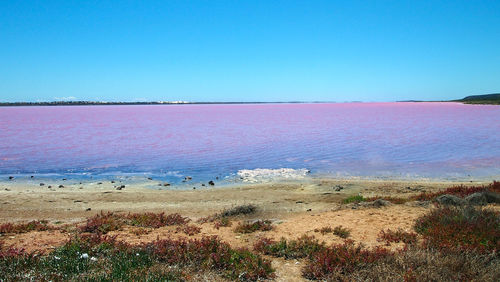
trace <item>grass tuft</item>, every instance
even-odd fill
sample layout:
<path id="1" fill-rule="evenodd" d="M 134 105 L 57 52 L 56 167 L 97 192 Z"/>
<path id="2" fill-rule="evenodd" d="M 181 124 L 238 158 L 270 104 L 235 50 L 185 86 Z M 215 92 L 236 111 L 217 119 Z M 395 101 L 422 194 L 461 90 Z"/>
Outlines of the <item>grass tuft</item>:
<path id="1" fill-rule="evenodd" d="M 354 195 L 356 196 L 350 196 L 342 201 L 344 202 L 342 203 L 346 204 L 353 203 L 357 203 L 366 201 L 366 200 L 363 196 L 359 195 Z"/>
<path id="2" fill-rule="evenodd" d="M 262 238 L 257 241 L 254 245 L 254 250 L 261 253 L 277 257 L 292 258 L 301 258 L 312 257 L 316 253 L 326 248 L 323 242 L 320 243 L 318 240 L 311 236 L 304 235 L 296 240 L 292 240 L 288 241 L 283 238 L 278 242 L 271 239 L 266 238 Z"/>
<path id="3" fill-rule="evenodd" d="M 341 226 L 338 226 L 333 229 L 333 234 L 334 234 L 341 238 L 345 239 L 349 237 L 350 235 L 350 230 Z"/>

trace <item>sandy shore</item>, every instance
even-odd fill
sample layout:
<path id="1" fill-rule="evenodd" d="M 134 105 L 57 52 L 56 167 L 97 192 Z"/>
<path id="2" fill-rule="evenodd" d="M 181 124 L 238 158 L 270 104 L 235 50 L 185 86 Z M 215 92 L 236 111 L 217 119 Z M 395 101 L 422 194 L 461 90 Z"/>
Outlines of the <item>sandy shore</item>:
<path id="1" fill-rule="evenodd" d="M 253 204 L 259 207 L 258 217 L 285 218 L 306 212 L 310 209 L 314 213 L 324 212 L 339 209 L 341 200 L 349 196 L 361 194 L 366 197 L 377 196 L 399 196 L 406 197 L 426 191 L 437 191 L 454 185 L 467 184 L 481 184 L 489 182 L 401 181 L 377 180 L 351 180 L 313 179 L 303 183 L 286 183 L 286 182 L 207 188 L 193 190 L 151 189 L 146 187 L 157 187 L 161 182 L 148 181 L 143 183 L 125 184 L 125 188 L 118 190 L 114 187 L 122 185 L 108 181 L 77 184 L 67 184 L 63 182 L 41 186 L 35 182 L 31 184 L 8 181 L 0 182 L 0 222 L 12 222 L 36 219 L 45 219 L 51 221 L 73 222 L 82 220 L 101 211 L 128 212 L 163 211 L 167 213 L 177 212 L 194 219 L 212 214 L 237 205 Z M 344 189 L 337 192 L 339 186 Z M 62 184 L 64 188 L 57 188 Z"/>
<path id="2" fill-rule="evenodd" d="M 453 186 L 463 184 L 487 184 L 488 182 L 391 181 L 385 180 L 349 180 L 316 179 L 303 183 L 273 183 L 207 188 L 192 190 L 157 190 L 146 188 L 160 184 L 148 182 L 136 184 L 125 184 L 125 188 L 116 190 L 117 184 L 109 182 L 66 185 L 62 188 L 52 184 L 52 187 L 8 181 L 0 183 L 0 222 L 17 222 L 38 219 L 45 219 L 55 225 L 78 223 L 102 211 L 125 212 L 154 212 L 179 213 L 192 219 L 192 223 L 201 228 L 201 233 L 191 237 L 193 238 L 214 234 L 236 247 L 252 247 L 254 242 L 261 237 L 294 239 L 304 235 L 311 235 L 327 243 L 342 242 L 342 238 L 329 234 L 322 235 L 314 230 L 328 226 L 333 227 L 341 225 L 351 230 L 351 239 L 371 247 L 384 244 L 376 240 L 381 230 L 401 228 L 410 231 L 416 218 L 429 211 L 433 205 L 423 206 L 411 203 L 381 207 L 362 207 L 353 209 L 352 205 L 343 204 L 342 200 L 351 195 L 408 197 L 423 192 L 434 192 Z M 31 250 L 47 250 L 63 244 L 72 234 L 56 231 L 33 232 L 0 238 L 8 245 L 13 245 Z M 252 204 L 258 207 L 258 212 L 250 216 L 234 218 L 232 227 L 224 227 L 217 229 L 210 223 L 199 224 L 196 220 L 241 204 Z M 133 243 L 151 241 L 157 238 L 174 238 L 188 235 L 177 232 L 174 226 L 155 229 L 147 234 L 137 235 L 131 226 L 124 230 L 110 233 L 120 239 Z M 277 281 L 302 281 L 300 274 L 301 262 L 273 258 L 273 266 L 277 269 Z M 275 227 L 272 231 L 243 234 L 234 233 L 233 229 L 239 220 L 270 219 Z"/>

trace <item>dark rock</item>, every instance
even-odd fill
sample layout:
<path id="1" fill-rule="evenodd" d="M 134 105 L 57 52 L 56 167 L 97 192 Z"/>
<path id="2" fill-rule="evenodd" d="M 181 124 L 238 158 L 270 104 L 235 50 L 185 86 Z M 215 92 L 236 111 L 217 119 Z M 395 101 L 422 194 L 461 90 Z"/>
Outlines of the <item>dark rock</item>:
<path id="1" fill-rule="evenodd" d="M 192 177 L 190 176 L 186 176 L 184 179 L 184 181 L 187 181 L 192 180 Z"/>
<path id="2" fill-rule="evenodd" d="M 64 185 L 59 185 L 58 188 L 64 188 Z"/>
<path id="3" fill-rule="evenodd" d="M 392 203 L 388 201 L 382 199 L 378 199 L 374 201 L 373 201 L 372 205 L 375 207 L 380 207 L 392 205 Z"/>
<path id="4" fill-rule="evenodd" d="M 297 204 L 303 203 L 303 201 L 296 201 L 296 205 Z"/>
<path id="5" fill-rule="evenodd" d="M 30 178 L 34 178 L 33 174 L 31 177 L 30 175 Z"/>
<path id="6" fill-rule="evenodd" d="M 208 184 L 212 186 L 216 185 L 215 184 L 213 181 L 209 181 Z"/>
<path id="7" fill-rule="evenodd" d="M 46 185 L 43 183 L 38 184 L 41 186 L 42 186 Z"/>
<path id="8" fill-rule="evenodd" d="M 125 185 L 122 185 L 118 187 L 117 186 L 116 190 L 121 190 L 125 188 Z"/>
<path id="9" fill-rule="evenodd" d="M 84 211 L 91 211 L 91 208 L 88 208 Z"/>
<path id="10" fill-rule="evenodd" d="M 452 195 L 447 194 L 439 196 L 434 200 L 440 204 L 445 205 L 453 205 L 457 206 L 459 205 L 463 205 L 466 203 L 465 200 L 459 197 Z"/>
<path id="11" fill-rule="evenodd" d="M 500 194 L 495 192 L 489 191 L 485 191 L 484 194 L 486 198 L 488 203 L 500 203 Z"/>
<path id="12" fill-rule="evenodd" d="M 10 189 L 6 188 L 3 190 L 8 191 L 12 191 Z"/>
<path id="13" fill-rule="evenodd" d="M 307 213 L 308 212 L 312 211 L 312 209 L 307 209 Z"/>
<path id="14" fill-rule="evenodd" d="M 99 185 L 100 185 L 104 184 L 101 182 L 96 183 Z"/>
<path id="15" fill-rule="evenodd" d="M 11 180 L 15 178 L 13 176 L 9 176 L 9 180 Z"/>
<path id="16" fill-rule="evenodd" d="M 203 185 L 203 187 L 207 185 L 203 184 L 201 184 L 202 187 Z"/>
<path id="17" fill-rule="evenodd" d="M 193 187 L 193 190 L 196 190 L 196 187 Z"/>
<path id="18" fill-rule="evenodd" d="M 168 183 L 164 183 L 163 186 L 170 186 L 172 184 Z"/>
<path id="19" fill-rule="evenodd" d="M 50 186 L 49 184 L 48 188 L 52 188 L 51 184 Z"/>
<path id="20" fill-rule="evenodd" d="M 64 178 L 61 180 L 65 181 L 68 179 Z"/>
<path id="21" fill-rule="evenodd" d="M 475 205 L 485 205 L 489 202 L 488 201 L 484 193 L 481 193 L 477 192 L 479 193 L 474 193 L 466 197 L 465 200 L 468 204 Z"/>
<path id="22" fill-rule="evenodd" d="M 113 181 L 112 179 L 111 183 L 115 183 L 114 179 Z"/>

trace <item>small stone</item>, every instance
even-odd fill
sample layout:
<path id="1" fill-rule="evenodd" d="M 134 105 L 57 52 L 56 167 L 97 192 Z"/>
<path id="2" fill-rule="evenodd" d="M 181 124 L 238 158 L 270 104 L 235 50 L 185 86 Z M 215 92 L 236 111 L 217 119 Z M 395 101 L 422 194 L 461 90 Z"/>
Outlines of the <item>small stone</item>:
<path id="1" fill-rule="evenodd" d="M 91 211 L 91 208 L 88 208 L 84 211 Z"/>
<path id="2" fill-rule="evenodd" d="M 46 185 L 43 183 L 38 184 L 41 186 L 42 186 Z"/>
<path id="3" fill-rule="evenodd" d="M 308 212 L 312 211 L 312 209 L 307 209 L 307 213 Z"/>
<path id="4" fill-rule="evenodd" d="M 64 185 L 59 185 L 58 188 L 64 188 Z"/>
<path id="5" fill-rule="evenodd" d="M 214 186 L 215 184 L 212 180 L 207 183 L 211 186 Z"/>
<path id="6" fill-rule="evenodd" d="M 388 201 L 382 199 L 378 199 L 374 201 L 373 204 L 374 207 L 380 207 L 392 205 L 392 203 Z"/>
<path id="7" fill-rule="evenodd" d="M 11 180 L 15 178 L 13 176 L 9 176 L 9 180 Z"/>

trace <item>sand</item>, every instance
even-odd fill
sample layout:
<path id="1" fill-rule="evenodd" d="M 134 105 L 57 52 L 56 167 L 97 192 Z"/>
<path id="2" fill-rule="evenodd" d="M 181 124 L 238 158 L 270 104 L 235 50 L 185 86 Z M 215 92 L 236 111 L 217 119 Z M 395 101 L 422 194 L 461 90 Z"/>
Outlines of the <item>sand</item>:
<path id="1" fill-rule="evenodd" d="M 126 212 L 154 212 L 179 213 L 192 219 L 191 224 L 201 227 L 201 233 L 190 237 L 195 238 L 208 235 L 216 235 L 235 247 L 252 247 L 255 241 L 261 237 L 294 239 L 304 235 L 310 235 L 328 243 L 341 243 L 342 239 L 330 233 L 323 235 L 313 230 L 327 226 L 334 227 L 341 225 L 351 230 L 350 239 L 371 247 L 384 245 L 376 239 L 381 230 L 402 228 L 400 229 L 411 231 L 416 218 L 432 209 L 432 205 L 422 206 L 412 203 L 393 205 L 378 208 L 342 204 L 342 200 L 349 196 L 361 194 L 366 197 L 379 196 L 391 196 L 406 197 L 426 191 L 433 192 L 452 186 L 462 184 L 488 184 L 483 182 L 412 181 L 313 179 L 304 182 L 287 182 L 244 185 L 225 187 L 214 187 L 192 190 L 155 190 L 146 187 L 155 187 L 160 182 L 148 181 L 143 183 L 127 184 L 123 190 L 115 190 L 116 183 L 106 182 L 100 184 L 96 182 L 68 185 L 61 182 L 66 187 L 57 189 L 59 183 L 53 184 L 51 190 L 45 185 L 21 183 L 10 181 L 0 183 L 0 222 L 20 222 L 37 219 L 45 219 L 57 226 L 79 223 L 101 211 Z M 30 250 L 48 251 L 62 244 L 72 235 L 58 230 L 1 236 L 6 245 L 12 245 Z M 258 207 L 257 213 L 247 217 L 239 217 L 233 220 L 233 226 L 216 229 L 212 223 L 197 224 L 196 219 L 208 216 L 228 208 L 243 204 L 252 204 Z M 110 233 L 130 243 L 140 243 L 162 238 L 188 237 L 184 233 L 176 231 L 176 226 L 153 229 L 148 234 L 136 235 L 133 227 L 127 227 L 123 230 Z M 277 281 L 301 281 L 300 274 L 301 261 L 271 258 L 277 271 Z M 272 231 L 247 234 L 237 234 L 232 230 L 241 220 L 270 219 L 275 227 Z M 398 248 L 397 243 L 390 248 Z"/>

